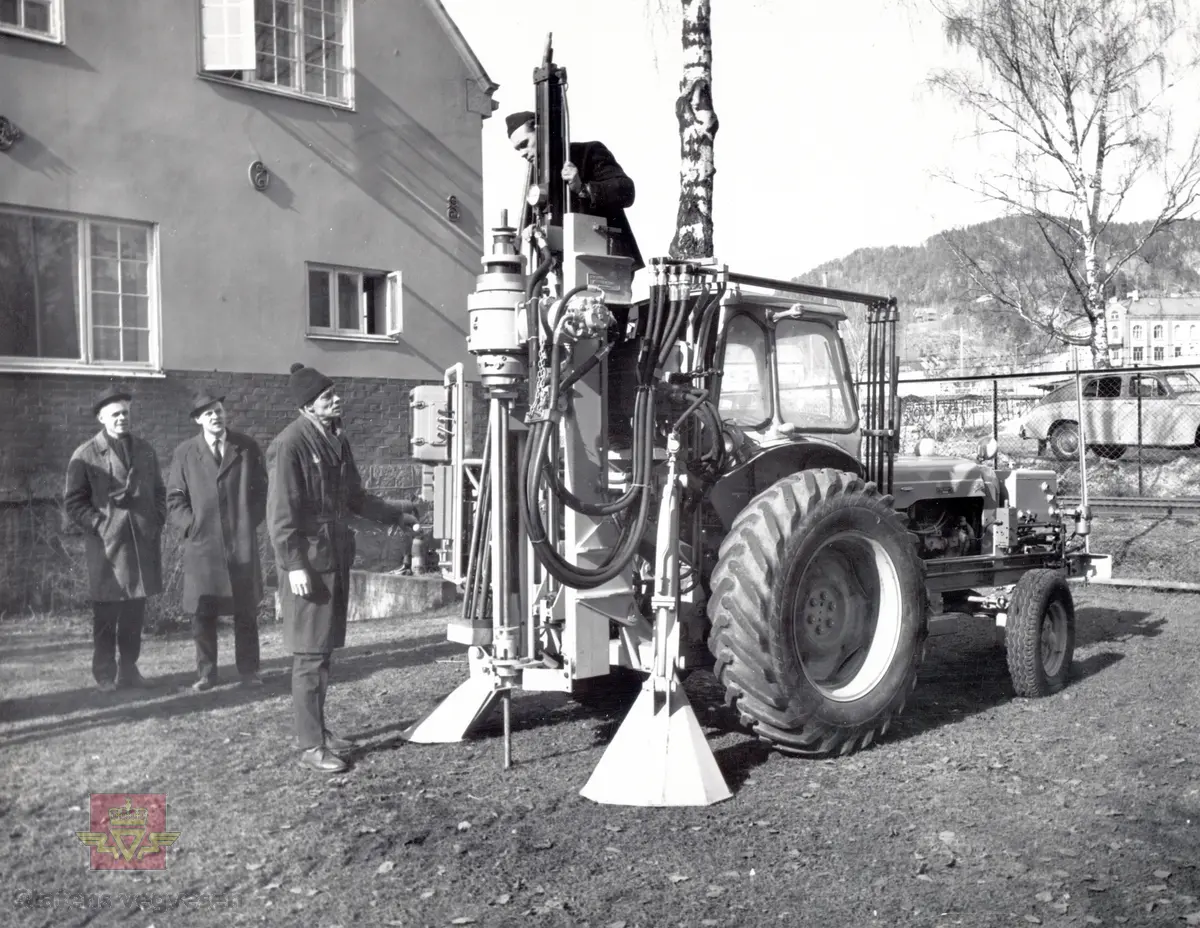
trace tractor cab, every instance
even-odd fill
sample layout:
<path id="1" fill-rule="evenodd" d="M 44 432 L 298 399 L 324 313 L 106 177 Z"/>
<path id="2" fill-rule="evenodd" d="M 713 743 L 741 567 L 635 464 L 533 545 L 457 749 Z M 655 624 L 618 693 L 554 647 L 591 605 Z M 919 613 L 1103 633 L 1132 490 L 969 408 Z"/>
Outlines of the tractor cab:
<path id="1" fill-rule="evenodd" d="M 858 408 L 846 353 L 836 326 L 846 315 L 834 306 L 758 299 L 740 294 L 726 304 L 718 351 L 721 358 L 717 408 L 723 422 L 735 428 L 760 447 L 794 442 L 799 435 L 818 437 L 839 447 L 857 459 L 860 441 Z"/>

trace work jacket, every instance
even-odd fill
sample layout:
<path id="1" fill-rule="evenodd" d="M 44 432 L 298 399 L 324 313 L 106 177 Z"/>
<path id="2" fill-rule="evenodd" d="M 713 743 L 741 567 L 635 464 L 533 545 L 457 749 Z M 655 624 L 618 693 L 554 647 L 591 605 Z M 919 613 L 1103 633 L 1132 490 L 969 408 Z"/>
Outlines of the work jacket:
<path id="1" fill-rule="evenodd" d="M 352 514 L 388 525 L 415 522 L 415 505 L 408 502 L 389 502 L 365 492 L 347 438 L 340 428 L 335 433 L 302 415 L 284 428 L 267 449 L 269 484 L 267 515 L 268 529 L 276 559 L 286 647 L 293 652 L 326 653 L 344 645 L 348 605 L 349 573 L 355 557 L 354 533 L 348 523 Z M 288 571 L 306 569 L 313 592 L 300 598 L 291 593 Z"/>

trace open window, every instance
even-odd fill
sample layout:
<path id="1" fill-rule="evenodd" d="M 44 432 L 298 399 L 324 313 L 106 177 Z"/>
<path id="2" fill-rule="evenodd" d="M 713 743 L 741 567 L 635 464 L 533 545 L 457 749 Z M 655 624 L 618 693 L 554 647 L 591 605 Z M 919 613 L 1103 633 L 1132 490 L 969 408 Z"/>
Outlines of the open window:
<path id="1" fill-rule="evenodd" d="M 401 271 L 382 272 L 351 268 L 309 265 L 307 283 L 308 301 L 307 335 L 314 337 L 341 338 L 365 340 L 394 339 L 403 334 L 403 292 Z"/>
<path id="2" fill-rule="evenodd" d="M 244 83 L 255 88 L 337 104 L 352 105 L 353 46 L 352 6 L 348 0 L 200 0 L 201 71 L 205 76 Z"/>

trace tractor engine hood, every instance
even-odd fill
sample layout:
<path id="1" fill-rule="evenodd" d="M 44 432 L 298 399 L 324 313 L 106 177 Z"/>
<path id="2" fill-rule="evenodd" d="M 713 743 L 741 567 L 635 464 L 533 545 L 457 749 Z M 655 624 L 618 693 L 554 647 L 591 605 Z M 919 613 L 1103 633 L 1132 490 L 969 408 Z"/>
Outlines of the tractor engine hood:
<path id="1" fill-rule="evenodd" d="M 993 508 L 999 504 L 999 482 L 994 470 L 990 467 L 968 459 L 944 456 L 897 455 L 894 460 L 893 479 L 894 505 L 896 509 L 906 509 L 919 500 L 973 497 L 984 498 L 985 508 Z"/>

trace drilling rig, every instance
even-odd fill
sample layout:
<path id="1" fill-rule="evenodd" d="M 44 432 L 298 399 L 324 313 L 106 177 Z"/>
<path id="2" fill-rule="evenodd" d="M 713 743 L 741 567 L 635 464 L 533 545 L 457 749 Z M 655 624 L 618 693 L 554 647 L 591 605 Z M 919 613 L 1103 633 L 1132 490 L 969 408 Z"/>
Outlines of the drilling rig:
<path id="1" fill-rule="evenodd" d="M 649 299 L 633 300 L 632 259 L 612 252 L 617 230 L 582 210 L 560 175 L 568 154 L 566 70 L 554 63 L 550 42 L 535 74 L 536 144 L 521 231 L 502 216 L 468 305 L 469 343 L 486 401 L 487 433 L 477 456 L 472 445 L 472 390 L 461 363 L 447 371 L 444 384 L 419 387 L 412 393 L 414 453 L 430 466 L 441 571 L 463 592 L 461 614 L 449 624 L 448 638 L 468 647 L 469 677 L 403 736 L 417 743 L 461 741 L 500 704 L 506 768 L 511 762 L 511 700 L 520 690 L 574 693 L 617 685 L 620 674 L 641 673 L 642 688 L 581 793 L 596 802 L 643 806 L 712 804 L 731 795 L 680 681 L 691 670 L 711 669 L 748 730 L 785 753 L 811 757 L 850 754 L 885 734 L 912 691 L 930 628 L 979 617 L 1005 628 L 1009 670 L 1018 695 L 1045 696 L 1067 683 L 1074 649 L 1074 608 L 1065 577 L 1087 573 L 1088 511 L 1060 509 L 1054 471 L 993 469 L 984 451 L 977 460 L 898 456 L 896 299 L 736 273 L 715 262 L 651 258 Z M 846 304 L 863 307 L 868 324 L 866 377 L 855 385 L 839 330 Z"/>

